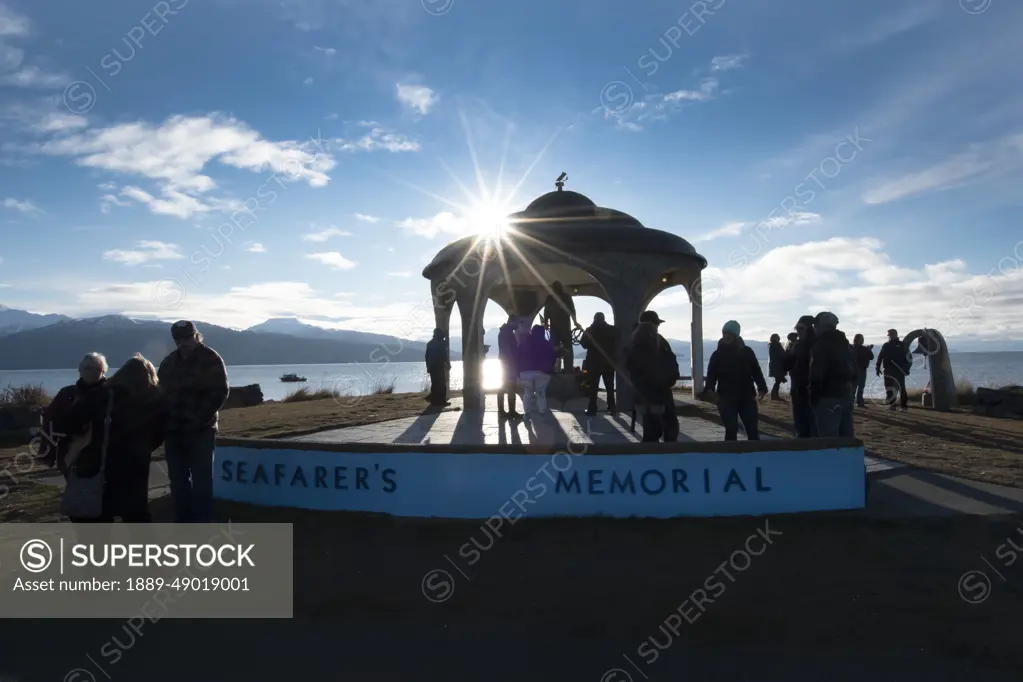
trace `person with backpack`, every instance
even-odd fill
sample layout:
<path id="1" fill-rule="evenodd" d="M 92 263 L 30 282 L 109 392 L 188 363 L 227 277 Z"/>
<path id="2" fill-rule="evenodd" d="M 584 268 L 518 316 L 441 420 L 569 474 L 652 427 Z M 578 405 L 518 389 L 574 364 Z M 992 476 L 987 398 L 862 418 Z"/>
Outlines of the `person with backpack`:
<path id="1" fill-rule="evenodd" d="M 79 378 L 76 383 L 61 388 L 43 412 L 41 420 L 41 433 L 37 461 L 47 467 L 57 467 L 61 472 L 66 474 L 65 458 L 71 444 L 75 439 L 75 435 L 58 431 L 55 427 L 57 421 L 64 417 L 76 403 L 95 390 L 102 389 L 106 382 L 105 374 L 108 369 L 107 359 L 101 354 L 93 352 L 86 355 L 79 364 Z"/>
<path id="2" fill-rule="evenodd" d="M 853 415 L 853 389 L 857 376 L 856 363 L 848 340 L 844 332 L 837 329 L 838 319 L 832 312 L 820 312 L 814 322 L 816 341 L 811 352 L 809 370 L 808 393 L 816 424 L 816 436 L 821 437 L 854 437 Z"/>
<path id="3" fill-rule="evenodd" d="M 786 350 L 782 345 L 778 334 L 772 334 L 770 338 L 769 347 L 769 369 L 768 376 L 774 379 L 774 383 L 771 392 L 771 400 L 780 400 L 780 386 L 787 381 L 786 376 L 787 373 L 785 368 Z"/>
<path id="4" fill-rule="evenodd" d="M 799 318 L 795 327 L 797 337 L 792 352 L 786 359 L 786 367 L 792 383 L 790 395 L 794 429 L 796 438 L 808 438 L 816 436 L 816 424 L 808 393 L 810 357 L 816 340 L 814 325 L 815 320 L 813 316 L 806 315 Z"/>
<path id="5" fill-rule="evenodd" d="M 906 388 L 906 378 L 911 368 L 912 358 L 906 346 L 900 339 L 896 329 L 888 329 L 888 341 L 884 343 L 878 353 L 875 367 L 877 376 L 881 376 L 883 371 L 886 399 L 890 411 L 896 411 L 896 400 L 898 397 L 903 412 L 908 412 L 908 394 Z"/>
<path id="6" fill-rule="evenodd" d="M 856 391 L 855 398 L 857 407 L 865 407 L 864 396 L 864 392 L 867 375 L 867 371 L 874 357 L 873 348 L 873 344 L 866 346 L 864 344 L 864 336 L 861 334 L 855 334 L 852 349 L 857 368 Z"/>
<path id="7" fill-rule="evenodd" d="M 126 523 L 146 523 L 151 521 L 148 507 L 149 477 L 152 453 L 163 443 L 166 423 L 165 403 L 158 387 L 157 372 L 151 363 L 140 354 L 135 354 L 100 388 L 87 392 L 68 411 L 57 417 L 55 427 L 63 433 L 77 433 L 84 429 L 90 429 L 91 439 L 79 450 L 73 447 L 68 454 L 68 479 L 62 501 L 62 511 L 74 522 L 112 523 L 118 516 Z"/>
<path id="8" fill-rule="evenodd" d="M 677 379 L 677 362 L 673 354 L 665 352 L 655 324 L 648 319 L 639 323 L 633 333 L 627 351 L 625 366 L 634 391 L 633 397 L 638 412 L 642 414 L 643 442 L 657 442 L 663 438 L 665 442 L 676 442 L 678 437 L 678 422 L 674 407 L 672 389 Z"/>
<path id="9" fill-rule="evenodd" d="M 768 393 L 767 385 L 755 352 L 744 343 L 740 334 L 741 328 L 738 322 L 730 320 L 723 326 L 722 335 L 717 348 L 710 357 L 706 379 L 705 392 L 717 394 L 717 407 L 725 432 L 725 441 L 737 441 L 738 423 L 741 419 L 748 440 L 759 440 L 757 396 L 762 400 Z"/>

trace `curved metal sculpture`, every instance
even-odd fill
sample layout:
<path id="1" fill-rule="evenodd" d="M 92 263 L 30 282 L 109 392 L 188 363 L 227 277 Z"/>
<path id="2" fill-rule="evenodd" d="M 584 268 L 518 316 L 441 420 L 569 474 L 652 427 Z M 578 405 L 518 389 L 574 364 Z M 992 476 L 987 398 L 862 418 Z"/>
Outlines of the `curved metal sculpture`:
<path id="1" fill-rule="evenodd" d="M 928 359 L 930 378 L 930 387 L 934 409 L 940 411 L 948 411 L 957 406 L 957 397 L 955 380 L 951 367 L 947 345 L 941 333 L 934 329 L 923 328 L 910 332 L 903 341 L 907 348 L 914 340 L 918 341 L 917 347 L 912 353 L 925 355 Z"/>

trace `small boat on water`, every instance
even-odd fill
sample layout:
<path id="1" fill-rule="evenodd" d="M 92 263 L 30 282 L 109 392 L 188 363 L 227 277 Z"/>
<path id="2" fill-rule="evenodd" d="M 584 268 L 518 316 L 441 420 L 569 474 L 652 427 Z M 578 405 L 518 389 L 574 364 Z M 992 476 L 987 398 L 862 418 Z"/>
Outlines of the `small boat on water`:
<path id="1" fill-rule="evenodd" d="M 306 382 L 308 378 L 292 373 L 290 374 L 285 374 L 280 377 L 280 382 L 292 382 L 290 383 Z"/>

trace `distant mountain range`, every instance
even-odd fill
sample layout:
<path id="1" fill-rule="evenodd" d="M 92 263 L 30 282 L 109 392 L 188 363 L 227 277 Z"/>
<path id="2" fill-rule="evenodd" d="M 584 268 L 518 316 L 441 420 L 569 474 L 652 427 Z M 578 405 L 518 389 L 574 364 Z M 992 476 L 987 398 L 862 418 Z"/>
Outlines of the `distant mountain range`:
<path id="1" fill-rule="evenodd" d="M 168 322 L 131 319 L 117 314 L 79 320 L 60 315 L 37 315 L 4 307 L 0 311 L 0 330 L 18 328 L 12 332 L 0 332 L 0 370 L 76 368 L 84 353 L 95 351 L 104 354 L 115 367 L 136 352 L 140 352 L 156 364 L 174 348 Z M 203 322 L 196 323 L 208 344 L 220 353 L 228 365 L 324 364 L 346 363 L 423 362 L 426 343 L 399 339 L 391 336 L 344 330 L 328 330 L 302 323 L 295 319 L 270 319 L 247 330 L 234 330 Z M 452 351 L 452 360 L 460 359 L 460 353 Z"/>
<path id="2" fill-rule="evenodd" d="M 78 319 L 58 314 L 37 314 L 0 305 L 0 369 L 73 369 L 87 351 L 102 352 L 114 366 L 139 351 L 156 363 L 173 349 L 168 322 L 133 319 L 117 315 Z M 392 336 L 348 330 L 333 330 L 303 323 L 294 318 L 274 318 L 244 330 L 235 330 L 207 323 L 196 322 L 208 343 L 219 351 L 229 365 L 322 364 L 344 363 L 423 362 L 426 342 L 402 340 Z M 1013 352 L 1023 350 L 1023 341 L 985 343 L 969 341 L 951 346 L 951 352 Z M 690 341 L 668 339 L 684 367 L 689 365 Z M 498 328 L 485 332 L 484 342 L 491 346 L 488 357 L 495 358 L 498 352 Z M 768 343 L 761 341 L 746 341 L 760 359 L 768 359 Z M 451 360 L 460 360 L 461 339 L 451 338 Z M 705 339 L 704 344 L 704 362 L 717 347 L 717 340 Z M 576 346 L 576 357 L 581 361 L 586 351 Z"/>

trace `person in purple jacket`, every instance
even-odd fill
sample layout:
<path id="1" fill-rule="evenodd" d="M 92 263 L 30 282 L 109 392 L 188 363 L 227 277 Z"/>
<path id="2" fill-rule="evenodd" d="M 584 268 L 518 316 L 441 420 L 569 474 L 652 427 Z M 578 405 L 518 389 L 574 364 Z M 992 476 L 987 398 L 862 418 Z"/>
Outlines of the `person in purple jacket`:
<path id="1" fill-rule="evenodd" d="M 525 417 L 529 418 L 534 410 L 541 414 L 545 413 L 547 409 L 546 391 L 554 370 L 555 360 L 555 350 L 545 328 L 540 325 L 534 325 L 530 334 L 519 347 L 518 367 L 520 380 L 523 386 L 523 409 Z"/>

